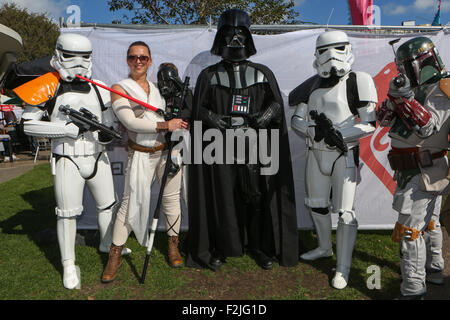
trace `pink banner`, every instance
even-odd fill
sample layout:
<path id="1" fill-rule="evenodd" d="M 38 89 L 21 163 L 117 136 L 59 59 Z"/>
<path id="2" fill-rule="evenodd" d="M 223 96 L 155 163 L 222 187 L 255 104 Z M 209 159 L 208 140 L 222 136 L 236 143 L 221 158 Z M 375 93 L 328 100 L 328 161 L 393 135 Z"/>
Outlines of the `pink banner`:
<path id="1" fill-rule="evenodd" d="M 350 10 L 352 25 L 373 25 L 373 0 L 348 0 Z"/>

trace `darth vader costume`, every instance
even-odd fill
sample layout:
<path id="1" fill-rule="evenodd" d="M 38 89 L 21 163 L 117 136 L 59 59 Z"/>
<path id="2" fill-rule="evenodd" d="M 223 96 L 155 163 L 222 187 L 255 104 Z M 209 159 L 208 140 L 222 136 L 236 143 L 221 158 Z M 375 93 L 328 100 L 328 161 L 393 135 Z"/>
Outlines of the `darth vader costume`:
<path id="1" fill-rule="evenodd" d="M 266 175 L 261 173 L 264 166 L 259 158 L 255 165 L 247 157 L 244 164 L 239 161 L 207 164 L 202 157 L 201 165 L 193 160 L 189 170 L 188 206 L 189 212 L 189 231 L 186 248 L 187 254 L 186 264 L 191 267 L 206 267 L 216 270 L 226 261 L 226 257 L 241 256 L 248 252 L 263 269 L 272 269 L 274 260 L 283 266 L 295 266 L 298 262 L 298 241 L 294 189 L 289 144 L 282 99 L 276 79 L 270 69 L 265 66 L 246 60 L 256 52 L 250 30 L 250 19 L 246 12 L 232 8 L 221 15 L 211 53 L 222 57 L 221 61 L 204 69 L 200 74 L 196 83 L 191 121 L 191 149 L 194 154 L 200 152 L 203 156 L 209 142 L 195 134 L 195 126 L 202 125 L 202 133 L 212 128 L 222 132 L 224 141 L 230 130 L 245 132 L 253 130 L 257 135 L 257 143 L 251 145 L 261 147 L 262 135 L 266 133 L 268 150 L 275 146 L 279 151 L 279 165 L 276 173 Z M 230 148 L 223 147 L 224 159 L 231 152 Z M 247 142 L 246 151 L 251 150 Z M 273 138 L 275 132 L 280 135 Z"/>

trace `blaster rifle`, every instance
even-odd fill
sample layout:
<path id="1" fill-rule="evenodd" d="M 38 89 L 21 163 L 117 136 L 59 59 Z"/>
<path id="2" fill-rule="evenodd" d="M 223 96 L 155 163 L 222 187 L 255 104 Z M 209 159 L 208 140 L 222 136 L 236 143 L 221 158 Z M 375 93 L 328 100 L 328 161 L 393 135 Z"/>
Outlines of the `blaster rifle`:
<path id="1" fill-rule="evenodd" d="M 331 146 L 335 146 L 338 149 L 345 154 L 348 152 L 348 148 L 344 141 L 341 133 L 333 127 L 333 125 L 330 119 L 329 120 L 323 112 L 319 114 L 315 109 L 309 112 L 311 119 L 315 122 L 316 126 L 316 134 L 314 138 L 315 141 L 318 142 L 324 139 L 327 144 Z"/>
<path id="2" fill-rule="evenodd" d="M 189 85 L 190 77 L 186 76 L 182 86 L 180 102 L 180 105 L 177 105 L 176 100 L 177 99 L 173 99 L 173 105 L 168 109 L 170 110 L 166 110 L 165 117 L 164 115 L 166 121 L 176 118 L 179 118 L 184 106 L 184 102 L 187 94 L 187 92 L 189 89 Z"/>
<path id="3" fill-rule="evenodd" d="M 121 139 L 122 137 L 120 134 L 108 127 L 99 122 L 97 117 L 91 112 L 84 108 L 82 108 L 78 111 L 71 108 L 67 105 L 62 105 L 61 105 L 58 110 L 69 116 L 72 121 L 78 124 L 81 124 L 83 128 L 87 131 L 94 131 L 98 130 L 103 133 L 109 136 L 114 138 Z"/>

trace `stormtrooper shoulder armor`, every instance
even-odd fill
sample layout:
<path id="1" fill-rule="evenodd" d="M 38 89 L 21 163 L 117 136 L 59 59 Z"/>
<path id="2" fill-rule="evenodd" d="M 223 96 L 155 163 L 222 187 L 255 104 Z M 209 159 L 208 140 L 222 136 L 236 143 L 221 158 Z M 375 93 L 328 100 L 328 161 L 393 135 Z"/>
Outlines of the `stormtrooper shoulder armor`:
<path id="1" fill-rule="evenodd" d="M 358 71 L 356 71 L 352 72 L 356 75 L 356 84 L 358 92 L 359 99 L 360 101 L 377 103 L 378 102 L 377 91 L 372 77 L 367 73 Z"/>
<path id="2" fill-rule="evenodd" d="M 319 87 L 321 80 L 319 76 L 320 75 L 314 75 L 295 88 L 295 89 L 290 92 L 288 98 L 288 102 L 290 106 L 295 106 L 301 104 L 299 103 L 303 103 L 307 104 L 309 100 L 309 98 L 311 94 L 315 89 Z"/>

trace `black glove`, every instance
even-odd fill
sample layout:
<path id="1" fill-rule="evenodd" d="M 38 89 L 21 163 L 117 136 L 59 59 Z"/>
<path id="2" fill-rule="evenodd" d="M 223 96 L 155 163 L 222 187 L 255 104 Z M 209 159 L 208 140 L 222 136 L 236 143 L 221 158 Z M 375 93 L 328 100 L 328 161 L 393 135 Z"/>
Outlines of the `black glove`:
<path id="1" fill-rule="evenodd" d="M 332 139 L 331 136 L 332 135 L 327 135 L 324 137 L 324 141 L 328 146 L 333 147 L 337 147 L 337 143 L 336 140 Z M 338 130 L 334 130 L 335 134 L 342 144 L 343 143 L 344 143 L 343 137 L 341 132 Z"/>
<path id="2" fill-rule="evenodd" d="M 269 107 L 262 111 L 248 116 L 248 121 L 250 126 L 255 129 L 262 128 L 267 128 L 270 123 L 274 121 L 277 125 L 281 123 L 282 115 L 282 108 L 280 104 L 276 102 L 274 102 L 269 105 Z"/>
<path id="3" fill-rule="evenodd" d="M 99 131 L 98 136 L 99 142 L 104 144 L 109 143 L 112 141 L 114 137 L 113 137 L 108 134 L 103 132 L 104 131 Z M 115 130 L 114 129 L 111 125 L 110 128 L 111 130 Z"/>
<path id="4" fill-rule="evenodd" d="M 170 161 L 165 165 L 169 165 L 168 174 L 169 177 L 173 177 L 174 176 L 179 172 L 180 168 L 180 166 L 179 165 L 174 163 L 171 161 Z"/>
<path id="5" fill-rule="evenodd" d="M 199 118 L 210 127 L 215 128 L 222 130 L 228 129 L 229 127 L 228 123 L 224 120 L 228 117 L 224 116 L 218 115 L 215 113 L 202 107 L 200 107 L 199 114 Z"/>

